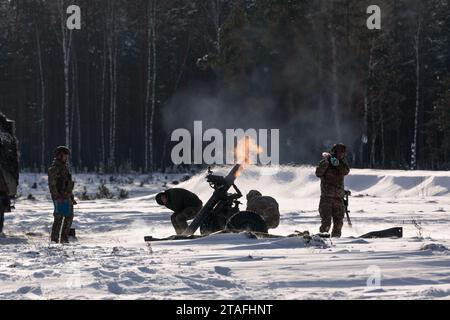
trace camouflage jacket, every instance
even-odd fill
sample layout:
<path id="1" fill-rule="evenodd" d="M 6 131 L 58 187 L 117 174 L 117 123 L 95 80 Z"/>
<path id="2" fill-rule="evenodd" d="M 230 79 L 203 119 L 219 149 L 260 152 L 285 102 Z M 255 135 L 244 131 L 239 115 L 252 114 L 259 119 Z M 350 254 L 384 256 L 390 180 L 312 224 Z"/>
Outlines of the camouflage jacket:
<path id="1" fill-rule="evenodd" d="M 269 229 L 270 228 L 276 228 L 279 226 L 280 218 L 279 206 L 277 202 L 274 198 L 267 196 L 258 196 L 251 199 L 247 202 L 247 211 L 251 211 L 256 213 L 263 217 Z"/>
<path id="2" fill-rule="evenodd" d="M 3 175 L 1 167 L 0 168 L 0 194 L 8 195 L 9 193 L 8 187 L 3 176 Z"/>
<path id="3" fill-rule="evenodd" d="M 5 126 L 6 119 L 0 112 L 0 192 L 14 198 L 15 194 L 16 195 L 19 182 L 19 157 L 17 149 L 17 141 L 13 133 L 13 131 L 9 131 Z"/>
<path id="4" fill-rule="evenodd" d="M 174 211 L 175 212 L 179 212 L 187 208 L 192 207 L 196 208 L 202 206 L 202 202 L 197 195 L 187 190 L 179 188 L 175 188 L 164 191 L 168 198 L 168 202 L 166 207 Z"/>
<path id="5" fill-rule="evenodd" d="M 48 182 L 51 195 L 53 200 L 62 199 L 74 199 L 73 191 L 74 185 L 70 171 L 65 163 L 58 159 L 54 159 L 52 164 L 48 171 Z"/>
<path id="6" fill-rule="evenodd" d="M 330 160 L 327 158 L 321 161 L 318 166 L 316 170 L 316 176 L 321 179 L 321 198 L 338 198 L 342 199 L 345 195 L 344 182 L 344 177 L 349 174 L 350 170 L 348 165 L 346 161 L 340 161 L 340 164 L 336 167 L 330 164 Z"/>

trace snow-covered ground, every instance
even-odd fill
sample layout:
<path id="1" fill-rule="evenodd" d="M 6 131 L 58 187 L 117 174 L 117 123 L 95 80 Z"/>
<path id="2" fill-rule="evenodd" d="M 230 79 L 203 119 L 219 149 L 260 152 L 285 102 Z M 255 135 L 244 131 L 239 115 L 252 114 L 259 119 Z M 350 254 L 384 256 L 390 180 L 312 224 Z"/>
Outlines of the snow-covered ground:
<path id="1" fill-rule="evenodd" d="M 52 221 L 52 206 L 48 197 L 46 175 L 26 174 L 21 176 L 20 198 L 13 213 L 6 214 L 5 231 L 7 237 L 0 240 L 0 299 L 450 299 L 450 172 L 420 172 L 353 170 L 345 183 L 353 192 L 350 205 L 354 228 L 345 225 L 342 239 L 334 240 L 325 248 L 305 245 L 303 239 L 293 238 L 254 240 L 238 234 L 223 234 L 195 240 L 146 244 L 143 240 L 144 235 L 163 237 L 173 234 L 168 210 L 157 206 L 153 199 L 156 192 L 183 177 L 158 175 L 153 177 L 134 175 L 120 176 L 111 182 L 109 176 L 87 175 L 76 175 L 77 185 L 76 193 L 79 198 L 86 186 L 86 195 L 91 197 L 97 193 L 101 178 L 106 180 L 106 185 L 116 198 L 121 189 L 129 191 L 129 199 L 80 200 L 76 210 L 75 226 L 77 230 L 78 241 L 68 245 L 49 244 L 49 231 Z M 311 167 L 285 167 L 275 173 L 251 167 L 238 179 L 237 184 L 244 193 L 254 188 L 274 197 L 280 202 L 282 217 L 280 226 L 272 234 L 287 235 L 297 230 L 317 232 L 320 221 L 317 210 L 319 199 L 319 182 Z M 404 238 L 363 240 L 356 237 L 368 232 L 397 226 L 404 228 Z M 202 173 L 178 185 L 198 193 L 205 202 L 212 193 Z"/>

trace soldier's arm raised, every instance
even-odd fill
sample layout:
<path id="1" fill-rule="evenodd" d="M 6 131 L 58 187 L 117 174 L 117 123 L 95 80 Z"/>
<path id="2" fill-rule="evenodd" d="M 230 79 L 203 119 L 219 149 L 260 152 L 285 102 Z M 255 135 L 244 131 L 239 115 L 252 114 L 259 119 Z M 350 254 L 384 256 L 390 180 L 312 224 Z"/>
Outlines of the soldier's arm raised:
<path id="1" fill-rule="evenodd" d="M 316 176 L 319 178 L 323 177 L 328 169 L 330 164 L 331 163 L 327 160 L 329 159 L 323 159 L 319 164 L 319 165 L 316 169 Z"/>

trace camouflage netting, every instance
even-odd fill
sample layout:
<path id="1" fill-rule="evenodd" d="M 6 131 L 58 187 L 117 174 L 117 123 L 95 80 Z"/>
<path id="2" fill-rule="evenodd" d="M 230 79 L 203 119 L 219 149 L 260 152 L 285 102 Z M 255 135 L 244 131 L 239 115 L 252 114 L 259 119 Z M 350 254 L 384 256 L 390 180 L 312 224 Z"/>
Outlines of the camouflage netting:
<path id="1" fill-rule="evenodd" d="M 14 122 L 8 119 L 4 114 L 0 113 L 0 168 L 6 182 L 10 190 L 10 194 L 14 195 L 19 181 L 19 177 L 18 146 L 17 140 L 14 134 Z"/>

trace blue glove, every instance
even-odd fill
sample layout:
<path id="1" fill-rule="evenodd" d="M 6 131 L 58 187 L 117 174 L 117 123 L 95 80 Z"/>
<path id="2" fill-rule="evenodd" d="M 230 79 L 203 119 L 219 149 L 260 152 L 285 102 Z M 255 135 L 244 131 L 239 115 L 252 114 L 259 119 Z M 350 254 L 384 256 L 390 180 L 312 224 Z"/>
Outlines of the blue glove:
<path id="1" fill-rule="evenodd" d="M 340 162 L 339 161 L 336 157 L 331 157 L 330 161 L 333 166 L 335 167 L 339 166 Z"/>

